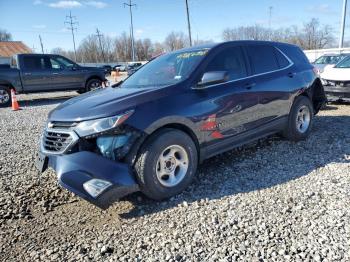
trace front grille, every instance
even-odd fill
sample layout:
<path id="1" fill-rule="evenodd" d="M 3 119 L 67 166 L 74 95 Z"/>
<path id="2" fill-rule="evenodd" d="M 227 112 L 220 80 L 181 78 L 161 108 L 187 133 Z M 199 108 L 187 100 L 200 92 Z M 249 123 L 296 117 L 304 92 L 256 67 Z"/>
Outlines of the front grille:
<path id="1" fill-rule="evenodd" d="M 43 138 L 43 146 L 46 151 L 54 153 L 61 153 L 65 151 L 71 144 L 73 142 L 73 138 L 69 133 L 65 133 L 45 130 Z"/>
<path id="2" fill-rule="evenodd" d="M 57 121 L 53 121 L 49 123 L 50 128 L 55 129 L 71 129 L 77 125 L 79 123 L 75 122 L 65 122 Z"/>
<path id="3" fill-rule="evenodd" d="M 333 86 L 337 86 L 346 87 L 350 86 L 350 81 L 338 81 L 330 80 L 326 80 L 328 85 Z"/>

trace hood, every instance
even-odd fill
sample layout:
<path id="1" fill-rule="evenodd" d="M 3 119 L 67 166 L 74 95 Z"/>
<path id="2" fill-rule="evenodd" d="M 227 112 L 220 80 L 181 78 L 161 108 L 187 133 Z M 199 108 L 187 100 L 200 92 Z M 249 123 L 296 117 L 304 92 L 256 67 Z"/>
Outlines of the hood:
<path id="1" fill-rule="evenodd" d="M 138 105 L 147 101 L 153 100 L 157 99 L 158 89 L 125 88 L 116 88 L 108 87 L 108 88 L 91 91 L 68 100 L 61 104 L 49 113 L 49 121 L 58 121 L 71 122 L 88 120 L 112 116 L 134 108 Z"/>
<path id="2" fill-rule="evenodd" d="M 328 80 L 341 81 L 350 81 L 350 68 L 336 68 L 332 67 L 330 68 L 325 68 L 324 72 L 321 74 L 321 78 L 324 79 Z"/>

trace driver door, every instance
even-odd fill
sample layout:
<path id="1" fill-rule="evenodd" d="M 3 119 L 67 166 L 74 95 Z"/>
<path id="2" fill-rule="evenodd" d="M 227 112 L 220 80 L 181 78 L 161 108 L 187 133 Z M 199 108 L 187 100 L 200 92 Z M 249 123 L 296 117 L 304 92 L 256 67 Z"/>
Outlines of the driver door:
<path id="1" fill-rule="evenodd" d="M 255 128 L 259 119 L 258 102 L 258 96 L 254 88 L 254 84 L 249 77 L 250 71 L 246 56 L 242 47 L 235 45 L 223 48 L 214 55 L 210 59 L 203 72 L 227 71 L 229 79 L 222 83 L 204 87 L 200 91 L 204 97 L 204 106 L 206 114 L 201 124 L 201 130 L 206 133 L 206 144 L 209 146 L 226 140 L 227 142 L 232 141 L 232 138 L 249 131 Z"/>
<path id="2" fill-rule="evenodd" d="M 52 73 L 52 80 L 57 90 L 58 89 L 66 90 L 69 89 L 79 89 L 84 87 L 84 72 L 80 68 L 80 67 L 75 64 L 67 59 L 60 56 L 54 56 L 50 58 L 50 62 Z"/>

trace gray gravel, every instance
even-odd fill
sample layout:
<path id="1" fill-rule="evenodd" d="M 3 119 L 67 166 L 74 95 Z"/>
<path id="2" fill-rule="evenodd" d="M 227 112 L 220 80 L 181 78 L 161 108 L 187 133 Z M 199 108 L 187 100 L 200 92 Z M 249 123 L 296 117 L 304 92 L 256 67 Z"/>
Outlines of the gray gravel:
<path id="1" fill-rule="evenodd" d="M 292 143 L 275 136 L 213 158 L 201 165 L 197 179 L 191 187 L 183 193 L 167 201 L 157 202 L 147 199 L 140 193 L 134 194 L 116 203 L 106 211 L 101 211 L 57 186 L 55 174 L 51 170 L 38 177 L 34 165 L 39 137 L 49 111 L 69 96 L 75 95 L 75 92 L 18 96 L 23 110 L 14 113 L 9 109 L 0 109 L 0 260 L 17 261 L 51 260 L 56 261 L 144 261 L 321 261 L 350 261 L 350 105 L 333 104 L 329 106 L 316 117 L 311 138 L 304 142 Z"/>

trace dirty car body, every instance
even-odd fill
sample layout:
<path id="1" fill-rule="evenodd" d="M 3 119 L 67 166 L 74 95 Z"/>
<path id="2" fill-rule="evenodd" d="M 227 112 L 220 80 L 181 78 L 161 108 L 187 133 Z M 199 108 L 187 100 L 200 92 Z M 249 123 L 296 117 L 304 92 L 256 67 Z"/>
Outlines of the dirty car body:
<path id="1" fill-rule="evenodd" d="M 37 166 L 42 173 L 49 165 L 55 170 L 60 184 L 64 187 L 101 208 L 106 208 L 117 199 L 140 189 L 150 194 L 145 187 L 147 183 L 142 176 L 137 176 L 135 165 L 141 155 L 146 155 L 148 146 L 169 131 L 180 133 L 191 143 L 194 154 L 186 156 L 186 144 L 175 147 L 179 154 L 185 152 L 184 159 L 191 161 L 191 155 L 199 163 L 212 156 L 268 135 L 279 132 L 285 129 L 294 100 L 299 96 L 303 96 L 310 100 L 313 107 L 312 112 L 316 114 L 325 101 L 323 90 L 320 80 L 298 46 L 271 42 L 249 41 L 235 41 L 188 48 L 161 56 L 141 68 L 125 81 L 114 86 L 90 92 L 69 100 L 60 105 L 49 114 L 47 125 L 43 133 Z M 260 68 L 253 62 L 257 55 L 263 65 L 268 59 L 276 68 Z M 172 187 L 167 187 L 166 178 L 161 177 L 163 184 L 157 182 L 156 186 L 162 187 L 163 192 L 171 191 Z M 233 54 L 232 60 L 220 63 L 228 54 Z M 165 168 L 170 171 L 172 162 L 165 162 Z M 266 51 L 268 53 L 253 53 L 254 50 Z M 184 165 L 186 172 L 193 166 Z M 158 165 L 152 170 L 158 174 Z M 180 172 L 185 178 L 188 173 Z M 168 197 L 172 194 L 163 193 Z M 157 195 L 156 199 L 162 198 Z"/>

